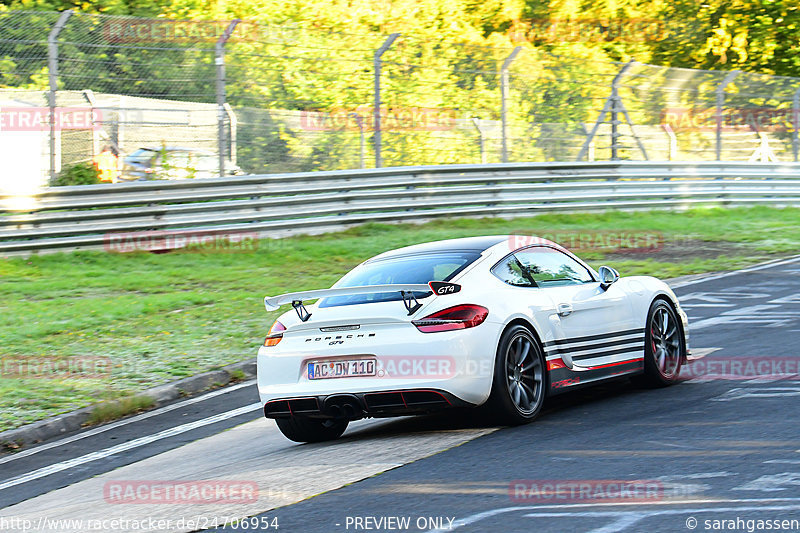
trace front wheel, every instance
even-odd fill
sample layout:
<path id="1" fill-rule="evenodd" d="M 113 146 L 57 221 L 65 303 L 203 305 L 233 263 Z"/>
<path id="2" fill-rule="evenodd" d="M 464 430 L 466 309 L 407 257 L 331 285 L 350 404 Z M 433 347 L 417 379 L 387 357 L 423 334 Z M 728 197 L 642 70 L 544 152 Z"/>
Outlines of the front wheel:
<path id="1" fill-rule="evenodd" d="M 515 325 L 504 332 L 499 343 L 496 358 L 492 390 L 488 403 L 493 415 L 499 415 L 500 422 L 510 425 L 517 425 L 527 423 L 535 419 L 539 413 L 544 402 L 546 384 L 545 361 L 540 344 L 525 326 Z"/>
<path id="2" fill-rule="evenodd" d="M 657 386 L 666 386 L 675 383 L 679 376 L 682 364 L 685 359 L 685 343 L 675 311 L 668 303 L 658 298 L 652 303 L 648 314 L 645 340 L 644 377 L 649 384 Z"/>
<path id="3" fill-rule="evenodd" d="M 296 418 L 292 417 L 287 419 L 280 418 L 276 419 L 276 423 L 281 432 L 289 439 L 296 442 L 321 442 L 336 439 L 342 435 L 348 426 L 348 420 L 329 420 L 306 418 Z"/>

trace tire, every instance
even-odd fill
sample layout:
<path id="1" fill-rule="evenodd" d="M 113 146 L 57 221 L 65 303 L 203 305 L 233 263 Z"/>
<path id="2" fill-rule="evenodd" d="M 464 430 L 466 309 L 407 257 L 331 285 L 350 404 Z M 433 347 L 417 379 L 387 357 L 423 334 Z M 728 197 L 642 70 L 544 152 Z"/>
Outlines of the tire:
<path id="1" fill-rule="evenodd" d="M 644 372 L 643 381 L 649 385 L 659 387 L 669 386 L 678 380 L 682 364 L 685 360 L 686 352 L 685 341 L 676 312 L 667 302 L 661 299 L 656 299 L 651 305 L 647 316 L 645 338 Z"/>
<path id="2" fill-rule="evenodd" d="M 297 418 L 293 417 L 286 419 L 276 419 L 276 423 L 281 432 L 289 439 L 296 442 L 307 443 L 320 442 L 337 439 L 343 434 L 348 425 L 348 420 L 330 420 L 306 418 Z"/>
<path id="3" fill-rule="evenodd" d="M 541 346 L 529 329 L 521 325 L 516 325 L 507 329 L 501 337 L 496 354 L 492 391 L 487 404 L 490 416 L 497 422 L 507 425 L 518 425 L 531 422 L 537 417 L 543 405 L 547 386 L 547 377 L 544 354 Z"/>

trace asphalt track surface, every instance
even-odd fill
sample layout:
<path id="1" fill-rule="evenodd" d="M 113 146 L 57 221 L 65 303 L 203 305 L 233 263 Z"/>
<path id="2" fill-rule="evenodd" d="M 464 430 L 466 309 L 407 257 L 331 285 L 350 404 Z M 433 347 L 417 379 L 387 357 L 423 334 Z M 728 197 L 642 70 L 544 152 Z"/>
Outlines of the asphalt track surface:
<path id="1" fill-rule="evenodd" d="M 200 450 L 192 464 L 196 475 L 226 460 L 213 449 L 223 441 L 227 451 L 249 450 L 248 462 L 273 455 L 283 462 L 298 458 L 297 476 L 312 462 L 321 485 L 311 484 L 277 508 L 255 516 L 249 529 L 307 532 L 370 531 L 595 531 L 800 531 L 800 379 L 797 374 L 800 351 L 800 258 L 726 275 L 709 277 L 675 288 L 690 318 L 690 346 L 707 356 L 689 366 L 680 385 L 650 390 L 624 380 L 551 398 L 537 422 L 522 427 L 498 429 L 467 411 L 435 416 L 355 423 L 342 440 L 326 445 L 298 445 L 282 439 L 274 426 L 258 418 L 254 385 L 246 383 L 89 431 L 65 436 L 14 455 L 0 455 L 0 521 L 27 513 L 77 489 L 116 472 L 135 472 L 139 465 L 157 465 L 161 457 L 180 457 L 184 450 Z M 325 478 L 326 464 L 334 454 L 347 457 L 349 468 Z M 281 491 L 287 483 L 278 478 L 260 481 L 260 490 Z M 352 473 L 359 463 L 376 463 L 374 469 Z M 416 443 L 424 450 L 410 454 Z M 61 511 L 63 516 L 75 516 L 74 511 Z M 232 454 L 230 465 L 241 460 Z"/>

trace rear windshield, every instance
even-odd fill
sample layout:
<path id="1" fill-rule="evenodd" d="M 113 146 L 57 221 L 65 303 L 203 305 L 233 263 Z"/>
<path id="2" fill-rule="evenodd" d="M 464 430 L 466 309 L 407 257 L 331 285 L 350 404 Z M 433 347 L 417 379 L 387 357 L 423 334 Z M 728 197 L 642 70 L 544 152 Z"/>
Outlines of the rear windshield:
<path id="1" fill-rule="evenodd" d="M 354 287 L 389 284 L 426 284 L 430 281 L 448 281 L 481 256 L 479 252 L 440 252 L 396 257 L 368 261 L 348 273 L 335 284 L 333 288 Z M 326 298 L 320 301 L 320 307 L 328 307 L 401 300 L 400 292 L 391 292 L 362 295 L 342 296 Z M 424 298 L 431 295 L 431 291 L 414 293 L 417 298 Z"/>

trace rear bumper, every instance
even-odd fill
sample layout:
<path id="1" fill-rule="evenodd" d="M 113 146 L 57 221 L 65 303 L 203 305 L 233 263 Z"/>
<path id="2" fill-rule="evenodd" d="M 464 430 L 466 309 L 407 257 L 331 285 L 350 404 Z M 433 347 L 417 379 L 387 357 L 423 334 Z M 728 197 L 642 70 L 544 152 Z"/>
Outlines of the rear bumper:
<path id="1" fill-rule="evenodd" d="M 368 395 L 406 391 L 436 391 L 455 404 L 479 405 L 485 402 L 490 394 L 497 341 L 501 325 L 486 322 L 478 327 L 448 332 L 421 333 L 411 324 L 392 327 L 373 327 L 363 338 L 343 339 L 344 343 L 330 345 L 323 336 L 322 342 L 315 342 L 320 334 L 304 335 L 286 338 L 277 347 L 260 347 L 257 359 L 258 369 L 258 389 L 262 406 L 272 401 L 302 398 L 316 398 L 323 401 L 330 395 L 351 394 L 361 399 Z M 335 362 L 339 359 L 376 359 L 376 374 L 371 376 L 324 379 L 308 379 L 308 363 L 314 361 Z M 365 399 L 363 407 L 370 407 Z M 397 396 L 398 404 L 404 399 Z"/>

